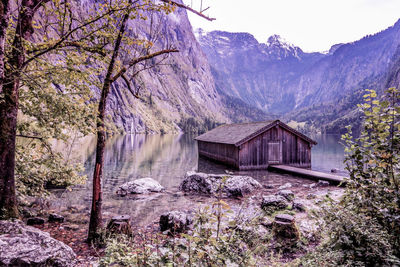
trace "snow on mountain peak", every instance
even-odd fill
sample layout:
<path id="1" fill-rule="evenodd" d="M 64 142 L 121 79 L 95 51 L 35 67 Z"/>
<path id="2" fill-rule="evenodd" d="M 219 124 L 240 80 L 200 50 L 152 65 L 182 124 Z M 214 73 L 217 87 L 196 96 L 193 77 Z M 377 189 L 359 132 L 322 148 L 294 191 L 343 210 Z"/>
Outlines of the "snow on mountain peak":
<path id="1" fill-rule="evenodd" d="M 279 35 L 275 34 L 275 35 L 270 36 L 267 41 L 267 46 L 276 46 L 281 47 L 285 49 L 297 48 L 295 46 L 291 44 Z"/>

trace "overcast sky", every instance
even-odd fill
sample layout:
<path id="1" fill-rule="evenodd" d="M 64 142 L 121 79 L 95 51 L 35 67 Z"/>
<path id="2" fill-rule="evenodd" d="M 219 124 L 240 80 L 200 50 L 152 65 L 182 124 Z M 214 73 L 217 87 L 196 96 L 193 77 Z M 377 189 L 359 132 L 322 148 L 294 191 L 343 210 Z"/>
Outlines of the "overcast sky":
<path id="1" fill-rule="evenodd" d="M 232 32 L 248 32 L 254 35 L 259 42 L 266 42 L 267 38 L 274 34 L 281 35 L 284 39 L 308 52 L 315 51 L 326 51 L 334 44 L 355 41 L 368 34 L 373 34 L 393 25 L 400 17 L 400 0 L 244 0 L 203 0 L 203 8 L 210 6 L 209 10 L 204 13 L 217 19 L 212 23 L 192 14 L 188 15 L 194 29 L 201 28 L 207 31 L 216 30 L 222 30 Z M 183 0 L 188 5 L 193 4 L 193 8 L 199 10 L 201 0 Z"/>

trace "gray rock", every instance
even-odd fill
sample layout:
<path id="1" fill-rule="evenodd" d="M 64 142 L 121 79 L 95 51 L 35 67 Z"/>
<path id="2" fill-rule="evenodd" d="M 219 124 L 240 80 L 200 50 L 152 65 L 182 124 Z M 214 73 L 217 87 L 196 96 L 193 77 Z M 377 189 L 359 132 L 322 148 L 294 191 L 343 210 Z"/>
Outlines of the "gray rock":
<path id="1" fill-rule="evenodd" d="M 45 220 L 43 218 L 39 217 L 34 217 L 32 218 L 28 218 L 27 221 L 27 225 L 41 225 L 45 223 Z"/>
<path id="2" fill-rule="evenodd" d="M 325 187 L 330 186 L 330 183 L 328 181 L 320 180 L 319 180 L 316 185 L 316 187 Z"/>
<path id="3" fill-rule="evenodd" d="M 330 185 L 330 183 L 328 181 L 320 180 L 316 183 L 314 183 L 310 185 L 310 188 L 323 187 L 331 186 Z"/>
<path id="4" fill-rule="evenodd" d="M 129 182 L 128 182 L 120 186 L 118 192 L 117 190 L 117 194 L 121 196 L 125 196 L 127 194 L 141 194 L 153 192 L 160 192 L 164 191 L 164 187 L 160 185 L 157 181 L 151 178 L 142 178 Z"/>
<path id="5" fill-rule="evenodd" d="M 117 193 L 118 195 L 122 197 L 123 197 L 127 196 L 128 192 L 124 190 L 120 189 L 117 191 Z"/>
<path id="6" fill-rule="evenodd" d="M 66 224 L 68 225 L 64 225 L 64 228 L 68 230 L 71 230 L 76 231 L 82 228 L 80 227 L 82 226 L 75 224 Z"/>
<path id="7" fill-rule="evenodd" d="M 280 190 L 278 193 L 278 195 L 280 195 L 287 199 L 289 201 L 293 200 L 294 198 L 294 193 L 290 190 Z"/>
<path id="8" fill-rule="evenodd" d="M 305 197 L 310 200 L 310 199 L 314 199 L 317 198 L 317 195 L 312 193 L 310 193 Z"/>
<path id="9" fill-rule="evenodd" d="M 275 221 L 277 221 L 286 223 L 290 223 L 294 222 L 294 217 L 292 215 L 286 214 L 279 214 L 275 216 Z"/>
<path id="10" fill-rule="evenodd" d="M 249 176 L 242 176 L 222 175 L 199 173 L 191 171 L 187 173 L 185 178 L 180 185 L 180 189 L 185 192 L 193 192 L 203 194 L 207 194 L 212 195 L 217 193 L 220 187 L 222 187 L 222 191 L 229 197 L 240 197 L 246 194 L 250 193 L 256 189 L 262 187 L 260 183 L 253 178 Z M 226 178 L 225 182 L 222 181 L 225 176 Z"/>
<path id="11" fill-rule="evenodd" d="M 283 190 L 289 188 L 293 187 L 292 186 L 292 184 L 290 183 L 285 183 L 285 184 L 279 187 L 278 190 Z"/>
<path id="12" fill-rule="evenodd" d="M 279 195 L 270 195 L 266 196 L 263 196 L 263 198 L 261 204 L 261 208 L 267 211 L 279 210 L 286 209 L 288 206 L 288 204 L 285 198 Z"/>
<path id="13" fill-rule="evenodd" d="M 180 185 L 180 190 L 181 190 L 185 192 L 193 192 L 205 194 L 212 194 L 216 192 L 218 188 L 217 181 L 221 181 L 222 180 L 222 176 L 210 175 L 204 174 L 206 173 L 187 172 L 185 178 Z"/>
<path id="14" fill-rule="evenodd" d="M 171 211 L 161 215 L 159 220 L 160 230 L 163 232 L 169 230 L 171 234 L 172 233 L 180 233 L 185 232 L 185 231 L 190 229 L 192 224 L 193 224 L 193 219 L 192 215 L 188 212 L 178 211 Z"/>
<path id="15" fill-rule="evenodd" d="M 272 185 L 263 185 L 264 188 L 268 189 L 272 189 L 275 187 Z"/>
<path id="16" fill-rule="evenodd" d="M 331 171 L 332 173 L 336 173 L 340 170 L 336 168 L 332 168 Z"/>
<path id="17" fill-rule="evenodd" d="M 57 222 L 61 223 L 64 222 L 64 217 L 60 215 L 55 213 L 51 213 L 50 215 L 49 213 L 48 222 Z"/>
<path id="18" fill-rule="evenodd" d="M 267 217 L 266 216 L 262 218 L 260 222 L 261 225 L 267 228 L 271 228 L 273 224 L 273 221 Z"/>
<path id="19" fill-rule="evenodd" d="M 298 200 L 294 200 L 292 205 L 292 209 L 302 212 L 304 212 L 306 209 L 305 205 L 300 201 Z"/>
<path id="20" fill-rule="evenodd" d="M 228 196 L 235 197 L 241 197 L 245 195 L 250 193 L 256 189 L 262 187 L 260 183 L 253 178 L 249 176 L 232 176 L 227 179 L 225 184 L 224 185 L 224 190 L 227 194 Z"/>
<path id="21" fill-rule="evenodd" d="M 76 255 L 70 247 L 59 241 L 53 238 L 47 233 L 33 227 L 24 225 L 22 221 L 0 221 L 0 266 L 74 266 Z"/>

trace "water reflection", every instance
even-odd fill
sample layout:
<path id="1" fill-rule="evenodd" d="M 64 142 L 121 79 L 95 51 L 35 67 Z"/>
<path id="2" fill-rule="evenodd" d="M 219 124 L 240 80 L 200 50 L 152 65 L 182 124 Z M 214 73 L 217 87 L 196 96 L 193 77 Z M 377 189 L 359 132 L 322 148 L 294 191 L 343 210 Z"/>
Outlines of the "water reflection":
<path id="1" fill-rule="evenodd" d="M 312 148 L 312 169 L 325 172 L 330 172 L 334 168 L 338 169 L 340 173 L 344 173 L 344 148 L 340 141 L 341 135 L 317 135 L 312 138 L 319 143 Z"/>
<path id="2" fill-rule="evenodd" d="M 147 225 L 154 221 L 159 215 L 167 210 L 194 208 L 198 203 L 211 201 L 207 198 L 180 194 L 178 188 L 187 171 L 194 170 L 209 173 L 223 173 L 227 170 L 232 171 L 236 174 L 249 175 L 253 177 L 263 184 L 278 186 L 285 183 L 290 182 L 296 187 L 301 189 L 303 184 L 309 184 L 313 181 L 289 175 L 260 171 L 242 172 L 231 170 L 227 167 L 199 158 L 197 152 L 197 145 L 192 136 L 188 135 L 127 135 L 123 136 L 116 136 L 108 140 L 105 152 L 105 162 L 103 180 L 103 208 L 106 218 L 118 214 L 129 214 L 136 225 Z M 92 185 L 91 180 L 94 165 L 95 155 L 94 151 L 95 145 L 94 139 L 88 140 L 81 147 L 80 155 L 86 155 L 85 166 L 85 173 L 89 178 L 85 185 L 76 188 L 70 192 L 64 192 L 55 205 L 59 207 L 78 206 L 90 207 Z M 313 169 L 327 171 L 333 168 L 343 168 L 343 149 L 338 142 L 339 136 L 314 137 L 319 144 L 313 148 L 312 157 Z M 118 197 L 115 193 L 121 184 L 141 177 L 150 177 L 160 182 L 166 189 L 165 193 L 148 196 L 136 196 Z M 87 217 L 89 211 L 87 207 L 85 216 Z"/>
<path id="3" fill-rule="evenodd" d="M 187 170 L 195 170 L 197 166 L 197 147 L 191 136 L 183 135 L 178 136 L 176 135 L 126 135 L 115 137 L 108 141 L 108 145 L 105 154 L 103 187 L 105 192 L 116 191 L 117 187 L 123 183 L 139 178 L 146 177 L 151 177 L 159 182 L 168 189 L 176 188 L 179 184 L 179 180 L 174 177 L 183 177 Z M 94 167 L 94 154 L 87 159 L 85 166 L 86 173 L 91 177 Z"/>

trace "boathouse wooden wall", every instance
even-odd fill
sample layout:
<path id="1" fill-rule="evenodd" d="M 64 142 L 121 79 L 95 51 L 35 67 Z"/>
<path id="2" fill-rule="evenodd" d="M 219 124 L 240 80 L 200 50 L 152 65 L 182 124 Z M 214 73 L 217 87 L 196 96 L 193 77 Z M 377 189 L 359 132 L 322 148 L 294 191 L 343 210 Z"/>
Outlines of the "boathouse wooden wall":
<path id="1" fill-rule="evenodd" d="M 296 135 L 282 128 L 282 148 L 283 146 L 282 153 L 283 151 L 282 160 L 282 164 L 296 167 L 311 168 L 311 144 L 308 142 L 302 139 Z"/>
<path id="2" fill-rule="evenodd" d="M 222 162 L 236 168 L 239 168 L 238 161 L 239 156 L 238 149 L 235 145 L 229 144 L 216 143 L 208 142 L 198 141 L 198 148 L 199 154 L 200 156 L 204 156 L 211 159 Z"/>
<path id="3" fill-rule="evenodd" d="M 260 169 L 265 169 L 272 164 L 282 164 L 299 167 L 307 168 L 311 167 L 311 145 L 307 142 L 296 135 L 279 126 L 276 126 L 248 141 L 240 146 L 239 153 L 239 167 L 241 170 Z M 269 151 L 274 146 L 280 149 L 273 151 Z M 273 155 L 274 159 L 269 158 Z"/>
<path id="4" fill-rule="evenodd" d="M 199 154 L 208 158 L 222 162 L 241 170 L 267 169 L 270 164 L 283 164 L 298 167 L 308 168 L 311 167 L 311 144 L 293 133 L 280 126 L 276 126 L 258 135 L 239 146 L 217 143 L 198 141 Z"/>

